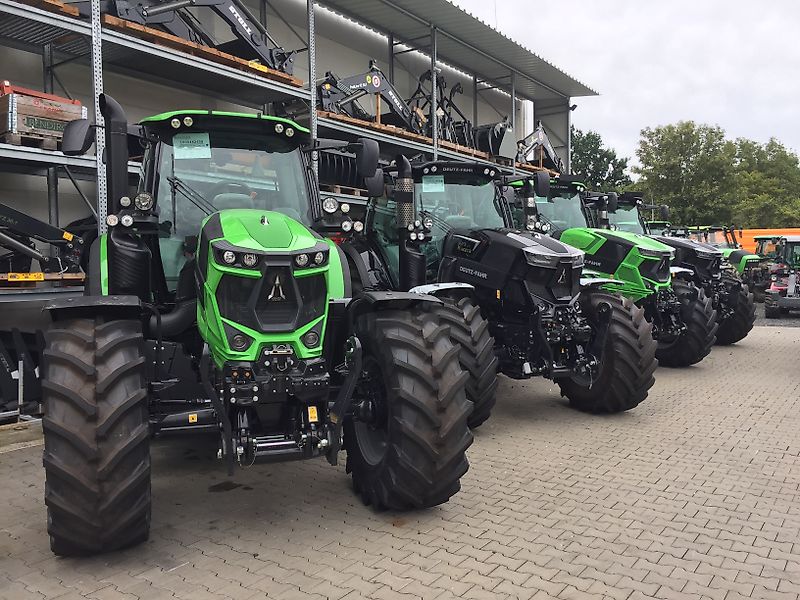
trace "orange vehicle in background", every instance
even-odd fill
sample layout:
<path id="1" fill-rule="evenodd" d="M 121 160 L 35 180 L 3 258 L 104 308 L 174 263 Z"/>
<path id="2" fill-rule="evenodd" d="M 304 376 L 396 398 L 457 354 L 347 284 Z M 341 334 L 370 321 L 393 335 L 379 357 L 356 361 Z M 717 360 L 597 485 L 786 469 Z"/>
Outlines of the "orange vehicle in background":
<path id="1" fill-rule="evenodd" d="M 800 235 L 800 228 L 775 228 L 771 229 L 744 229 L 739 237 L 743 249 L 754 253 L 756 249 L 756 245 L 755 236 L 770 236 L 778 238 L 786 236 L 795 236 Z"/>

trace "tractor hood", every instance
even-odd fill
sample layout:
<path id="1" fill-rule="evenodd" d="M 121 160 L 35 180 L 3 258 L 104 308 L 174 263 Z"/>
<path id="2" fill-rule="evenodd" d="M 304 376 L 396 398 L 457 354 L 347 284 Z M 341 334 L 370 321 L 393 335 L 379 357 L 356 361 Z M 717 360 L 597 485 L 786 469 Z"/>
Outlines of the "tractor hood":
<path id="1" fill-rule="evenodd" d="M 617 230 L 599 230 L 598 232 L 611 242 L 622 243 L 653 251 L 671 252 L 671 247 L 653 238 L 644 235 Z"/>
<path id="2" fill-rule="evenodd" d="M 287 251 L 307 249 L 318 245 L 322 240 L 314 235 L 309 229 L 294 219 L 279 212 L 254 209 L 227 209 L 217 213 L 221 229 L 220 236 L 233 246 L 260 251 L 268 250 Z"/>
<path id="3" fill-rule="evenodd" d="M 724 255 L 719 249 L 708 244 L 685 238 L 681 238 L 666 236 L 650 236 L 654 239 L 677 250 L 684 250 L 698 253 L 700 256 L 710 258 L 720 258 Z"/>

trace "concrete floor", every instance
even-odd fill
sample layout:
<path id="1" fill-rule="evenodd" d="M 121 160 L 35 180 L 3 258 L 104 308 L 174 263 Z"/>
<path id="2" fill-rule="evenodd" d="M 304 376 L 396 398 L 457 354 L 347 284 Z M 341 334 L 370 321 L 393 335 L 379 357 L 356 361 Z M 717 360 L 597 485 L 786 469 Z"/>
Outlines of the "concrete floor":
<path id="1" fill-rule="evenodd" d="M 800 413 L 798 409 L 800 328 L 757 326 L 747 339 L 733 347 L 717 347 L 701 365 L 681 370 L 659 369 L 651 395 L 639 408 L 624 414 L 599 418 L 571 410 L 548 381 L 515 382 L 503 379 L 495 414 L 477 433 L 469 453 L 471 466 L 458 495 L 441 507 L 411 514 L 377 513 L 357 501 L 342 467 L 332 468 L 323 461 L 262 466 L 238 472 L 229 483 L 220 464 L 190 442 L 154 444 L 153 522 L 150 542 L 112 555 L 80 560 L 55 558 L 49 551 L 46 531 L 40 447 L 25 443 L 0 448 L 0 598 L 112 599 L 209 598 L 399 598 L 677 598 L 731 600 L 738 598 L 798 598 L 800 594 Z"/>

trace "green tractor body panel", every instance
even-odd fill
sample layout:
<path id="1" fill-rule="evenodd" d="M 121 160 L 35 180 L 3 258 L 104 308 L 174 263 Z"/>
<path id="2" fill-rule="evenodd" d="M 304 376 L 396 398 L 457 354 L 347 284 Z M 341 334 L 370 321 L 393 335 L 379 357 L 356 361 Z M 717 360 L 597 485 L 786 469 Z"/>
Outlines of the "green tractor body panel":
<path id="1" fill-rule="evenodd" d="M 100 284 L 101 294 L 105 296 L 109 294 L 108 260 L 108 234 L 103 234 L 99 236 L 100 258 L 100 277 L 101 281 Z"/>
<path id="2" fill-rule="evenodd" d="M 585 261 L 586 266 L 603 276 L 612 278 L 620 282 L 608 289 L 620 293 L 634 301 L 638 301 L 656 291 L 670 288 L 670 262 L 674 251 L 668 246 L 645 236 L 626 232 L 584 228 L 571 228 L 564 231 L 560 237 L 561 241 L 578 248 L 586 252 Z"/>
<path id="3" fill-rule="evenodd" d="M 333 242 L 319 238 L 303 225 L 282 213 L 252 209 L 229 209 L 213 214 L 203 222 L 198 259 L 199 279 L 202 283 L 197 319 L 201 336 L 205 339 L 218 366 L 226 362 L 255 362 L 265 346 L 289 345 L 299 359 L 319 358 L 322 354 L 329 300 L 344 297 L 344 279 L 339 253 Z M 313 348 L 304 344 L 303 337 L 313 329 L 318 333 L 319 341 Z M 232 340 L 236 334 L 244 334 L 247 344 L 242 348 L 234 348 Z M 247 254 L 256 256 L 256 263 L 250 268 L 243 262 Z M 233 263 L 228 265 L 222 256 L 233 252 Z M 305 256 L 303 267 L 298 265 L 298 256 Z M 318 266 L 314 258 L 320 255 L 324 257 Z"/>

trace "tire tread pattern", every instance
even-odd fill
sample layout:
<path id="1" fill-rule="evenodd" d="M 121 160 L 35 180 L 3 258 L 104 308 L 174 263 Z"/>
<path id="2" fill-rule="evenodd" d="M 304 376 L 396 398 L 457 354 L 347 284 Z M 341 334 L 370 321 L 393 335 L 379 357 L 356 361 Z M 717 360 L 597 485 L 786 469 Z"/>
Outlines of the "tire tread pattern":
<path id="1" fill-rule="evenodd" d="M 713 307 L 711 299 L 706 296 L 703 290 L 687 282 L 677 278 L 671 283 L 683 306 L 684 315 L 688 314 L 688 318 L 683 318 L 686 329 L 677 339 L 669 343 L 659 342 L 656 356 L 662 366 L 673 367 L 686 367 L 698 363 L 709 354 L 716 340 L 716 334 L 718 329 L 717 312 Z"/>

